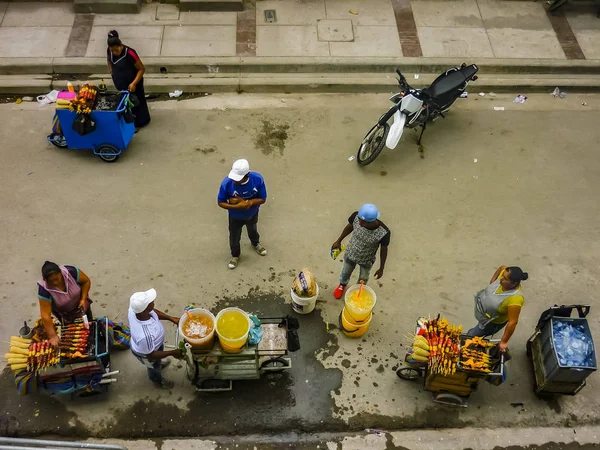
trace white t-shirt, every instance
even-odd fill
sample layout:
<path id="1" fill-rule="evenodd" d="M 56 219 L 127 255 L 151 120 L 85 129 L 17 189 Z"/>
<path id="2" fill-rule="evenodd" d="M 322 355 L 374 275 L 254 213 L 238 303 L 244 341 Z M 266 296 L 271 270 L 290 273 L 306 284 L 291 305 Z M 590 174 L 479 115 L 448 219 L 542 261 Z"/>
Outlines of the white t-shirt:
<path id="1" fill-rule="evenodd" d="M 142 355 L 148 355 L 157 350 L 164 344 L 164 337 L 165 333 L 164 328 L 157 315 L 154 311 L 150 312 L 150 319 L 143 321 L 139 320 L 133 310 L 129 307 L 128 315 L 131 338 L 130 344 L 133 351 Z"/>

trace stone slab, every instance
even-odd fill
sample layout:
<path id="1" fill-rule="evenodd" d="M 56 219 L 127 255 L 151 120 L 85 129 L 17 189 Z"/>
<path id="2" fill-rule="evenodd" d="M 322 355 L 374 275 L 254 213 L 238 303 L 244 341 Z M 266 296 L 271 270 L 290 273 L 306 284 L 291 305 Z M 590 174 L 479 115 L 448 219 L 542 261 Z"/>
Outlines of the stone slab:
<path id="1" fill-rule="evenodd" d="M 256 2 L 256 21 L 257 25 L 273 26 L 290 25 L 316 25 L 317 21 L 326 19 L 325 3 L 324 0 L 305 0 L 301 2 L 289 1 L 265 0 Z M 265 22 L 264 10 L 276 10 L 276 23 L 271 23 Z"/>
<path id="2" fill-rule="evenodd" d="M 111 14 L 138 14 L 141 8 L 141 0 L 74 0 L 74 8 L 75 12 L 80 13 Z"/>
<path id="3" fill-rule="evenodd" d="M 71 27 L 60 27 L 0 27 L 0 54 L 4 57 L 56 57 L 63 56 L 70 36 Z"/>
<path id="4" fill-rule="evenodd" d="M 429 27 L 419 27 L 418 32 L 423 52 L 423 56 L 428 57 L 480 57 L 493 58 L 494 54 L 488 38 L 485 29 L 481 28 L 461 28 Z"/>
<path id="5" fill-rule="evenodd" d="M 71 4 L 67 3 L 43 3 L 39 2 L 25 3 L 13 3 L 9 3 L 1 23 L 2 27 L 24 27 L 28 26 L 35 27 L 72 26 L 74 21 L 75 15 Z"/>
<path id="6" fill-rule="evenodd" d="M 173 20 L 157 20 L 158 9 L 159 3 L 143 4 L 139 14 L 134 15 L 112 14 L 96 14 L 94 25 L 103 25 L 115 27 L 123 27 L 135 25 L 141 25 L 148 26 L 162 24 L 173 24 Z M 181 11 L 177 23 L 184 25 L 235 25 L 237 20 L 237 14 L 234 12 L 185 12 Z"/>
<path id="7" fill-rule="evenodd" d="M 467 28 L 483 28 L 483 24 L 476 0 L 460 0 L 458 1 L 415 1 L 411 2 L 412 9 L 417 27 L 444 27 Z"/>
<path id="8" fill-rule="evenodd" d="M 207 26 L 188 26 L 184 27 L 174 26 L 165 26 L 162 44 L 161 55 L 164 56 L 235 56 L 236 52 L 236 26 Z"/>
<path id="9" fill-rule="evenodd" d="M 486 28 L 510 28 L 528 30 L 552 30 L 552 25 L 549 20 L 542 2 L 517 2 L 490 0 L 478 0 L 479 9 Z"/>
<path id="10" fill-rule="evenodd" d="M 319 42 L 317 34 L 317 27 L 316 26 L 281 26 L 277 27 L 263 26 L 257 26 L 257 56 L 329 56 L 329 43 L 325 42 Z"/>
<path id="11" fill-rule="evenodd" d="M 565 11 L 565 15 L 573 31 L 586 30 L 595 30 L 600 31 L 600 19 L 597 18 L 595 13 L 594 15 L 591 11 L 582 12 L 580 11 Z"/>
<path id="12" fill-rule="evenodd" d="M 542 30 L 495 29 L 488 29 L 487 32 L 495 56 L 501 58 L 547 58 L 562 59 L 566 58 L 561 46 L 553 30 L 546 31 Z"/>
<path id="13" fill-rule="evenodd" d="M 354 25 L 387 26 L 396 26 L 394 13 L 390 0 L 325 0 L 327 16 L 327 19 L 341 19 L 352 20 Z M 359 14 L 351 14 L 350 10 L 357 12 Z"/>
<path id="14" fill-rule="evenodd" d="M 179 6 L 182 11 L 243 11 L 243 0 L 179 0 Z"/>
<path id="15" fill-rule="evenodd" d="M 336 42 L 350 42 L 354 40 L 354 36 L 352 22 L 349 20 L 328 20 L 326 19 L 317 21 L 317 29 L 319 41 Z"/>
<path id="16" fill-rule="evenodd" d="M 330 42 L 330 50 L 332 56 L 363 57 L 371 56 L 390 57 L 402 57 L 402 51 L 399 38 L 396 27 L 366 26 L 356 26 L 354 29 L 354 42 Z"/>
<path id="17" fill-rule="evenodd" d="M 157 21 L 163 20 L 172 21 L 179 21 L 180 12 L 178 6 L 174 4 L 162 3 L 157 4 L 156 16 L 155 17 Z"/>
<path id="18" fill-rule="evenodd" d="M 163 25 L 155 26 L 134 26 L 119 28 L 119 34 L 122 41 L 125 45 L 135 49 L 141 57 L 150 56 L 160 56 L 161 39 L 163 34 Z M 106 42 L 108 32 L 113 28 L 109 26 L 94 26 L 90 35 L 90 39 L 86 53 L 86 57 L 105 57 L 107 45 Z"/>
<path id="19" fill-rule="evenodd" d="M 575 35 L 580 46 L 584 54 L 587 59 L 595 59 L 600 60 L 600 30 L 591 30 L 582 30 L 574 31 Z"/>

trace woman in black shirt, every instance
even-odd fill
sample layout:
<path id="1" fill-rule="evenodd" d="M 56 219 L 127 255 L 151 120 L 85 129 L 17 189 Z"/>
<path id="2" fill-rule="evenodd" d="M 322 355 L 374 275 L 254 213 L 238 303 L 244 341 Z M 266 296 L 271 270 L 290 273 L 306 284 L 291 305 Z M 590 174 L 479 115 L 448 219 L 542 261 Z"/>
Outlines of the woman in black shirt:
<path id="1" fill-rule="evenodd" d="M 120 91 L 128 90 L 137 97 L 137 102 L 133 99 L 134 105 L 133 112 L 135 116 L 135 124 L 136 128 L 141 128 L 147 125 L 151 120 L 145 96 L 143 81 L 143 77 L 145 68 L 141 60 L 134 49 L 124 46 L 119 38 L 118 32 L 113 30 L 108 33 L 107 63 L 115 87 Z"/>

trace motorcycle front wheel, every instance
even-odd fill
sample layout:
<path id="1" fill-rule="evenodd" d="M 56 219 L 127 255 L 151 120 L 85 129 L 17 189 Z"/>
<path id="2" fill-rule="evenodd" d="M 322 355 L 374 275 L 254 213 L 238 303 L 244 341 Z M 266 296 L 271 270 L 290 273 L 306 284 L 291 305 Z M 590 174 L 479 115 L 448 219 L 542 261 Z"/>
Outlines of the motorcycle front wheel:
<path id="1" fill-rule="evenodd" d="M 387 136 L 390 128 L 388 124 L 384 123 L 383 125 L 377 124 L 366 134 L 359 148 L 357 155 L 357 161 L 359 165 L 365 166 L 373 162 L 379 155 L 384 148 Z"/>

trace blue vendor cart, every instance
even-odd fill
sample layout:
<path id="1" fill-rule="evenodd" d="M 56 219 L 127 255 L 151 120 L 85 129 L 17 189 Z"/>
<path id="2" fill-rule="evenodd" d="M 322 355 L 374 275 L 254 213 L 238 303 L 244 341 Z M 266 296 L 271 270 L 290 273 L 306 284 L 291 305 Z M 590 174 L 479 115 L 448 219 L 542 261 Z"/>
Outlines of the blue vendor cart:
<path id="1" fill-rule="evenodd" d="M 123 91 L 119 93 L 109 94 L 98 93 L 100 99 L 104 95 L 121 96 L 115 108 L 103 110 L 97 109 L 92 110 L 89 116 L 93 130 L 82 135 L 73 129 L 73 125 L 79 113 L 64 109 L 57 109 L 52 133 L 47 138 L 49 142 L 59 148 L 80 149 L 91 149 L 101 159 L 106 162 L 116 162 L 121 154 L 128 146 L 135 132 L 135 127 L 130 107 L 129 92 Z"/>

